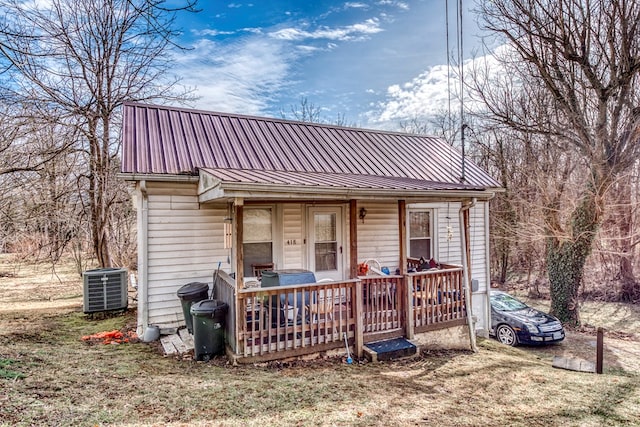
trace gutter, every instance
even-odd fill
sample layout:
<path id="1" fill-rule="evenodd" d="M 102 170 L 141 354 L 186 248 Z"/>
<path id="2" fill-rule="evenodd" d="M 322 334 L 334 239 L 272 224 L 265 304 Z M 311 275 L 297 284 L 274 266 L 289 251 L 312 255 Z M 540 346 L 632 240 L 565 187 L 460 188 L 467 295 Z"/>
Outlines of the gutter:
<path id="1" fill-rule="evenodd" d="M 127 181 L 153 181 L 176 182 L 193 182 L 195 183 L 199 181 L 199 177 L 197 175 L 185 174 L 147 174 L 125 173 L 119 173 L 115 175 L 118 178 Z"/>
<path id="2" fill-rule="evenodd" d="M 472 316 L 472 305 L 470 288 L 469 277 L 470 270 L 469 261 L 467 257 L 467 247 L 468 243 L 466 238 L 467 230 L 464 218 L 464 212 L 475 206 L 477 199 L 473 197 L 470 202 L 463 203 L 459 212 L 459 216 L 461 235 L 462 251 L 463 277 L 463 287 L 465 295 L 465 303 L 467 314 L 467 320 L 468 324 L 471 348 L 473 352 L 478 352 L 475 333 Z"/>
<path id="3" fill-rule="evenodd" d="M 491 305 L 490 298 L 491 288 L 490 257 L 486 255 L 486 275 L 487 273 L 486 282 L 486 308 L 485 306 L 486 314 L 485 318 L 486 324 L 486 329 L 487 337 L 489 337 L 489 332 L 491 329 Z M 490 244 L 489 229 L 490 225 L 489 212 L 489 201 L 495 197 L 495 192 L 487 201 L 485 215 L 485 241 L 486 253 L 490 255 Z"/>
<path id="4" fill-rule="evenodd" d="M 149 324 L 148 280 L 148 196 L 146 182 L 145 180 L 140 180 L 139 187 L 141 198 L 139 205 L 140 219 L 138 241 L 138 270 L 139 274 L 138 316 L 138 323 L 137 330 L 138 336 L 142 337 Z"/>
<path id="5" fill-rule="evenodd" d="M 397 200 L 400 196 L 405 199 L 421 199 L 428 197 L 442 199 L 460 200 L 461 198 L 488 199 L 492 198 L 494 189 L 484 190 L 442 190 L 438 189 L 424 190 L 409 190 L 386 188 L 362 188 L 311 186 L 299 186 L 291 185 L 287 186 L 275 185 L 225 183 L 201 189 L 198 202 L 203 203 L 218 199 L 228 199 L 240 197 L 247 199 L 257 198 L 266 199 L 302 199 L 307 200 L 311 198 L 318 199 L 349 200 L 354 198 L 376 200 Z"/>

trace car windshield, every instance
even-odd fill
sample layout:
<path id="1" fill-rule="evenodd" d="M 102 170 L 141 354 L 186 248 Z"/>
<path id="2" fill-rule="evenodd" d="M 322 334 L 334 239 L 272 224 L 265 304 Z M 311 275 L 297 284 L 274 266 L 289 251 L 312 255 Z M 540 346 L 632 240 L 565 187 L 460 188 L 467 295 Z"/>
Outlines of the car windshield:
<path id="1" fill-rule="evenodd" d="M 503 311 L 515 311 L 524 309 L 528 307 L 528 306 L 515 298 L 507 294 L 497 294 L 491 296 L 491 302 L 493 307 L 498 310 Z"/>

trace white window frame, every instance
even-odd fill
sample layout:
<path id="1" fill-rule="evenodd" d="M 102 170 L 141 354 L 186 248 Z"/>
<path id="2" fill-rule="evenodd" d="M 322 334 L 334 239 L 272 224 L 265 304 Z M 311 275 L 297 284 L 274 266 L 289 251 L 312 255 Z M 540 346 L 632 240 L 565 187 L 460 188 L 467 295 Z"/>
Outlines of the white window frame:
<path id="1" fill-rule="evenodd" d="M 422 212 L 429 212 L 429 226 L 430 234 L 428 238 L 430 241 L 430 257 L 438 260 L 438 244 L 437 209 L 432 206 L 424 205 L 413 205 L 407 208 L 406 227 L 407 232 L 406 241 L 406 252 L 409 257 L 412 257 L 411 252 L 411 242 L 412 240 L 410 223 L 411 219 L 411 213 Z"/>

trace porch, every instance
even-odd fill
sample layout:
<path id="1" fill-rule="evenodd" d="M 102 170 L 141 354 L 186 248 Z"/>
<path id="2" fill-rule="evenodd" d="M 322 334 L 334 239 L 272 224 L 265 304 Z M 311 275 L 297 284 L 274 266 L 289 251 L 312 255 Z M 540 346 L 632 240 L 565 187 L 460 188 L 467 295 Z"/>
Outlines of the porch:
<path id="1" fill-rule="evenodd" d="M 236 279 L 222 272 L 214 283 L 216 299 L 223 301 L 229 305 L 225 332 L 228 351 L 233 358 L 243 363 L 273 360 L 306 355 L 345 347 L 345 336 L 357 357 L 362 357 L 366 343 L 397 337 L 413 338 L 416 333 L 439 330 L 468 324 L 465 290 L 463 286 L 463 267 L 454 265 L 441 265 L 440 268 L 401 275 L 361 276 L 355 279 L 340 281 L 323 281 L 305 284 L 269 287 L 238 288 Z"/>

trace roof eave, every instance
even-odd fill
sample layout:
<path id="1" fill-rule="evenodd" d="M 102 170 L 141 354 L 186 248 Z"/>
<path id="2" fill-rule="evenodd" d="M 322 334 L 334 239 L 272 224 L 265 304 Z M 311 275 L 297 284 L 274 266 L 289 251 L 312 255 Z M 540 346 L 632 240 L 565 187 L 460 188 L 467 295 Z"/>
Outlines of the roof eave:
<path id="1" fill-rule="evenodd" d="M 199 193 L 199 202 L 203 203 L 241 198 L 248 200 L 254 199 L 267 200 L 342 200 L 359 199 L 364 200 L 368 199 L 375 200 L 421 199 L 458 200 L 472 198 L 490 200 L 499 189 L 448 190 L 412 190 L 338 187 L 304 186 L 284 186 L 257 184 L 235 183 L 225 183 L 221 182 Z"/>
<path id="2" fill-rule="evenodd" d="M 153 181 L 176 182 L 187 182 L 194 183 L 199 181 L 199 177 L 197 175 L 177 174 L 154 174 L 132 173 L 118 173 L 116 178 L 122 179 L 126 181 Z"/>

